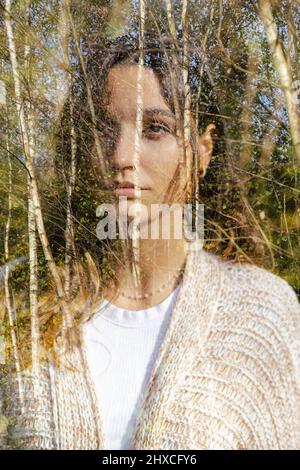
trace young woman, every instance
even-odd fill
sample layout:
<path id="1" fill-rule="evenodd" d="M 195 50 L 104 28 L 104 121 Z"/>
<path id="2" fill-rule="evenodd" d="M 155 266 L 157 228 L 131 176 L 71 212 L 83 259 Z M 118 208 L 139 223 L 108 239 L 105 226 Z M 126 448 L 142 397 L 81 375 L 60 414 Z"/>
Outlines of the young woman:
<path id="1" fill-rule="evenodd" d="M 102 283 L 97 305 L 88 315 L 86 310 L 75 325 L 76 339 L 69 348 L 56 337 L 56 352 L 59 360 L 47 355 L 36 381 L 30 372 L 23 371 L 21 404 L 19 389 L 9 377 L 2 380 L 3 413 L 18 420 L 6 438 L 7 446 L 16 445 L 20 448 L 67 449 L 300 449 L 300 307 L 293 289 L 281 278 L 252 264 L 230 262 L 203 250 L 201 240 L 175 236 L 172 230 L 178 220 L 183 224 L 182 209 L 197 189 L 197 181 L 204 176 L 212 154 L 214 124 L 209 124 L 201 135 L 197 132 L 195 116 L 188 117 L 185 108 L 187 87 L 174 56 L 172 47 L 145 39 L 143 61 L 135 41 L 127 38 L 115 43 L 107 50 L 91 56 L 87 69 L 86 100 L 79 95 L 81 124 L 84 104 L 86 124 L 93 138 L 85 168 L 96 175 L 101 183 L 106 175 L 106 191 L 112 196 L 118 220 L 139 221 L 139 228 L 151 230 L 159 220 L 161 227 L 168 225 L 168 214 L 153 214 L 150 209 L 157 204 L 176 204 L 168 236 L 130 237 L 122 243 L 121 257 L 116 260 L 114 278 Z M 122 196 L 127 198 L 127 205 L 123 204 Z M 100 174 L 105 166 L 107 175 Z"/>

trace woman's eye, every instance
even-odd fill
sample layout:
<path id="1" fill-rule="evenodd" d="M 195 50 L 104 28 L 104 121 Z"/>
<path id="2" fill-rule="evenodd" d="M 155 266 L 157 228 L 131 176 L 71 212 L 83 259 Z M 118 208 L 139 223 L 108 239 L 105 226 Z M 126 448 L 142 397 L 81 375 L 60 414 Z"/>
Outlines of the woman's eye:
<path id="1" fill-rule="evenodd" d="M 167 133 L 170 133 L 171 131 L 168 126 L 165 125 L 160 123 L 149 123 L 151 124 L 147 124 L 144 126 L 143 133 L 153 138 L 157 138 L 161 135 L 163 135 Z"/>

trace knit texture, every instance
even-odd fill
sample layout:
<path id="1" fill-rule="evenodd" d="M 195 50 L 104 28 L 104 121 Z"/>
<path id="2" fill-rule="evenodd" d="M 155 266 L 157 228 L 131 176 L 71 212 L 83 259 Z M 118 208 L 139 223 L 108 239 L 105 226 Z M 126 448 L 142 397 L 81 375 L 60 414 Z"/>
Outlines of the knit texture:
<path id="1" fill-rule="evenodd" d="M 300 305 L 295 293 L 285 280 L 255 265 L 231 263 L 203 249 L 193 242 L 188 251 L 186 268 L 168 328 L 159 350 L 148 386 L 145 388 L 131 442 L 131 449 L 189 450 L 194 449 L 300 449 Z M 3 439 L 3 446 L 31 449 L 104 449 L 104 444 L 101 411 L 97 405 L 96 394 L 85 354 L 80 348 L 76 348 L 67 356 L 74 370 L 66 370 L 50 362 L 45 364 L 37 380 L 40 392 L 33 398 L 33 381 L 29 374 L 24 408 L 21 414 L 17 396 L 17 388 L 12 377 L 2 378 L 1 385 L 3 415 L 17 418 L 17 423 Z"/>

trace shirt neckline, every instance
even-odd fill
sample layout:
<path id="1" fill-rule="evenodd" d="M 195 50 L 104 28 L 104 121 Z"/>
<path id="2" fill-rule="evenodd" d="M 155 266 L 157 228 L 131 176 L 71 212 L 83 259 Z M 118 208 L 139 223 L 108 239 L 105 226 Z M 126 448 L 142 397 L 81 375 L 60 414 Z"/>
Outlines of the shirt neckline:
<path id="1" fill-rule="evenodd" d="M 181 282 L 168 296 L 157 305 L 141 310 L 131 310 L 118 307 L 111 303 L 105 298 L 100 305 L 99 309 L 90 320 L 96 328 L 97 319 L 104 319 L 109 322 L 126 327 L 141 327 L 150 322 L 162 322 L 164 317 L 161 313 L 170 311 L 171 307 L 175 300 L 181 286 Z"/>

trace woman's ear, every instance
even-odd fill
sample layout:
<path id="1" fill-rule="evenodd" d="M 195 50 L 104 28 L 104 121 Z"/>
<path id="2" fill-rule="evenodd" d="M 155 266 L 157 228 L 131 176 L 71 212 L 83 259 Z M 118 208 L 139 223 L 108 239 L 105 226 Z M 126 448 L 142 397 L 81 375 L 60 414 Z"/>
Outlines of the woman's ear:
<path id="1" fill-rule="evenodd" d="M 213 141 L 212 134 L 214 130 L 215 132 L 216 126 L 213 124 L 209 124 L 206 128 L 204 133 L 198 136 L 198 148 L 199 166 L 202 178 L 205 174 L 211 159 L 213 147 Z"/>

